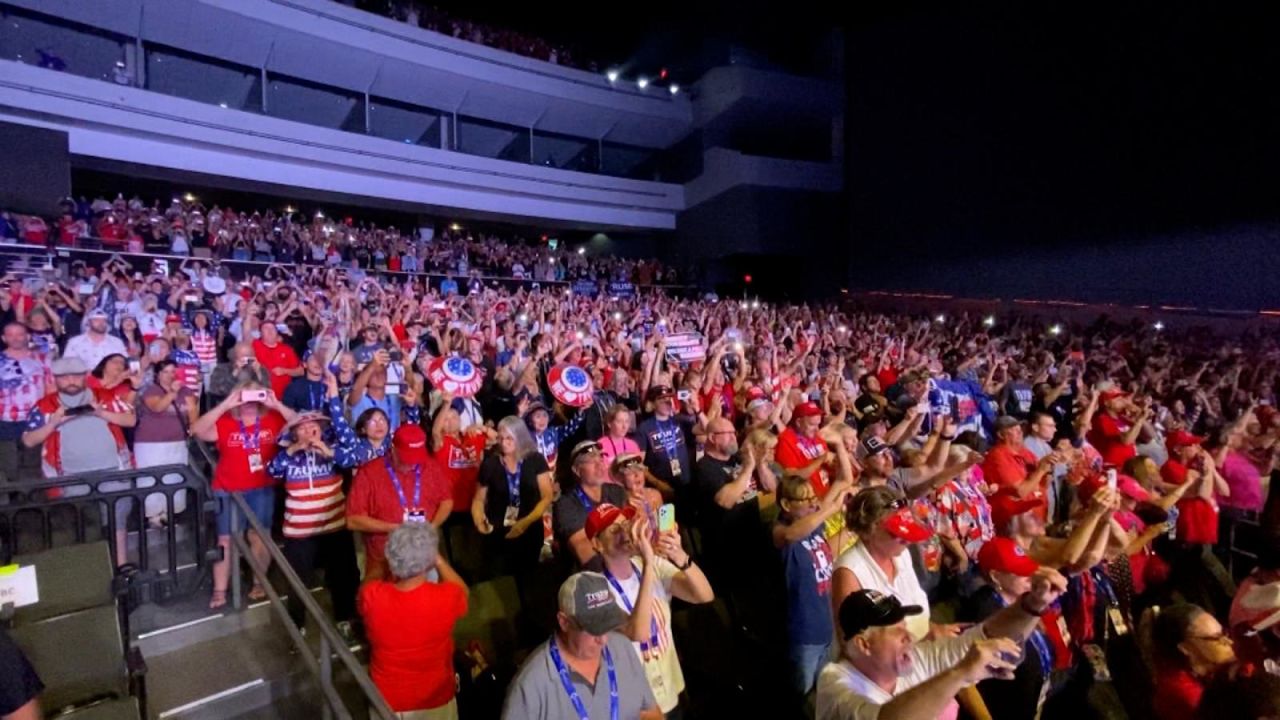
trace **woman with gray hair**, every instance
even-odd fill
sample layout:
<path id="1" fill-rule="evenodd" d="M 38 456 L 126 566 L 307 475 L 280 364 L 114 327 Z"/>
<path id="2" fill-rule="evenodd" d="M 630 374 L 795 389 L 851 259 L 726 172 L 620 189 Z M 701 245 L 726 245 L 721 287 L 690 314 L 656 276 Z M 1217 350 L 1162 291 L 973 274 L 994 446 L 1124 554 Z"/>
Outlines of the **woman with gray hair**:
<path id="1" fill-rule="evenodd" d="M 385 552 L 391 579 L 369 581 L 360 589 L 358 604 L 371 650 L 370 676 L 392 710 L 405 720 L 456 720 L 458 716 L 455 697 L 453 626 L 467 613 L 467 588 L 464 582 L 438 551 L 438 533 L 429 523 L 404 523 L 389 533 Z M 439 582 L 429 581 L 427 574 L 432 568 L 439 573 Z"/>
<path id="2" fill-rule="evenodd" d="M 479 470 L 477 491 L 471 507 L 472 518 L 476 528 L 485 538 L 485 555 L 489 570 L 494 576 L 508 574 L 513 575 L 523 597 L 526 580 L 537 568 L 543 540 L 542 517 L 550 506 L 553 496 L 552 473 L 524 422 L 516 416 L 508 416 L 498 423 L 498 445 L 485 458 Z"/>

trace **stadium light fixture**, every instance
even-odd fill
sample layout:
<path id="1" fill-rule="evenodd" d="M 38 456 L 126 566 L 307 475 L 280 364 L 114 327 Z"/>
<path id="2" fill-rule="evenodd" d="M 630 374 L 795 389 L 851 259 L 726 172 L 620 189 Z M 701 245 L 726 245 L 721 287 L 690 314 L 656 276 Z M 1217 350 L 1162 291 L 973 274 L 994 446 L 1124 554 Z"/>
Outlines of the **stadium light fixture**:
<path id="1" fill-rule="evenodd" d="M 185 202 L 195 202 L 197 198 L 191 193 L 187 192 L 184 196 Z"/>
<path id="2" fill-rule="evenodd" d="M 1162 331 L 1166 325 L 1161 321 L 1156 321 L 1153 326 L 1156 331 Z"/>
<path id="3" fill-rule="evenodd" d="M 286 213 L 292 215 L 295 211 L 295 210 L 292 205 L 284 207 L 284 210 Z"/>
<path id="4" fill-rule="evenodd" d="M 645 77 L 641 77 L 637 80 L 637 84 L 639 89 L 643 90 L 647 88 L 649 84 L 649 79 Z"/>
<path id="5" fill-rule="evenodd" d="M 672 95 L 678 94 L 680 90 L 680 86 L 674 83 L 669 86 L 669 90 Z"/>
<path id="6" fill-rule="evenodd" d="M 1062 329 L 1060 324 L 1055 324 L 1049 327 L 1049 332 L 1053 335 L 1058 335 L 1061 333 Z"/>
<path id="7" fill-rule="evenodd" d="M 995 326 L 995 316 L 989 315 L 984 318 L 983 323 L 984 326 L 989 328 Z"/>
<path id="8" fill-rule="evenodd" d="M 938 314 L 934 319 L 935 323 L 941 324 L 945 323 L 946 319 L 945 314 Z"/>
<path id="9" fill-rule="evenodd" d="M 619 78 L 619 74 L 618 70 L 614 69 L 607 70 L 606 77 L 611 84 L 616 82 Z"/>
<path id="10" fill-rule="evenodd" d="M 586 251 L 586 247 L 579 247 L 577 250 L 577 254 L 580 255 L 584 255 Z"/>
<path id="11" fill-rule="evenodd" d="M 455 222 L 450 224 L 450 230 L 455 231 L 459 231 L 463 228 L 461 228 L 460 224 L 459 224 Z"/>

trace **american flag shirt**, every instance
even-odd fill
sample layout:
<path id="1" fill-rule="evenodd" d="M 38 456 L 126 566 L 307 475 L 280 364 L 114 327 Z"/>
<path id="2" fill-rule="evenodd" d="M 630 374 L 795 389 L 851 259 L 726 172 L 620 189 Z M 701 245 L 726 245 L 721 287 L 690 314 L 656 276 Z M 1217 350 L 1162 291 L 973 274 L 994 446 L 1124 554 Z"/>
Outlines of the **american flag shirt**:
<path id="1" fill-rule="evenodd" d="M 0 422 L 25 422 L 37 402 L 46 395 L 46 389 L 53 384 L 53 377 L 45 355 L 33 352 L 28 358 L 15 359 L 6 352 L 0 354 Z"/>

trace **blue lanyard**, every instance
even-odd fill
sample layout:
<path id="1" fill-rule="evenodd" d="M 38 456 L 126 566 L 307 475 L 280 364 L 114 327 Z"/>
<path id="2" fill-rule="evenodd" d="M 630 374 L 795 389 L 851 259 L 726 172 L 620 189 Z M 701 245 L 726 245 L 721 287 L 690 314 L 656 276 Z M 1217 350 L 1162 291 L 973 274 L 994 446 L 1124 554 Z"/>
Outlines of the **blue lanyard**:
<path id="1" fill-rule="evenodd" d="M 590 512 L 594 508 L 595 504 L 586 494 L 580 486 L 574 489 L 574 493 L 586 511 Z"/>
<path id="2" fill-rule="evenodd" d="M 326 393 L 326 388 L 321 384 L 308 380 L 309 410 L 321 410 L 324 406 L 324 397 Z M 319 393 L 314 392 L 320 384 Z"/>
<path id="3" fill-rule="evenodd" d="M 402 509 L 421 509 L 421 489 L 422 465 L 413 465 L 415 481 L 413 506 L 409 505 L 398 477 L 393 466 L 389 456 L 384 456 L 383 458 L 388 473 L 398 495 Z"/>
<path id="4" fill-rule="evenodd" d="M 1027 639 L 1038 656 L 1045 682 L 1047 682 L 1054 667 L 1054 653 L 1041 626 L 1041 622 L 1037 622 L 1036 626 L 1029 635 Z M 1003 597 L 997 593 L 996 596 L 1002 607 L 1008 606 Z"/>
<path id="5" fill-rule="evenodd" d="M 567 668 L 561 657 L 555 637 L 549 641 L 549 653 L 561 681 L 563 687 L 580 720 L 591 720 L 584 704 L 571 679 Z M 610 699 L 610 720 L 619 720 L 619 698 L 617 680 L 613 661 L 607 645 L 603 650 L 603 657 L 605 662 L 609 685 Z"/>
<path id="6" fill-rule="evenodd" d="M 634 612 L 631 601 L 617 579 L 606 566 L 604 573 L 608 581 L 616 591 L 623 604 L 624 608 L 629 614 Z M 647 651 L 651 648 L 656 650 L 659 646 L 658 627 L 656 618 L 651 615 L 651 635 L 649 644 L 640 642 L 642 651 Z M 637 568 L 633 561 L 632 568 L 638 578 L 641 574 L 639 568 Z"/>
<path id="7" fill-rule="evenodd" d="M 252 444 L 250 441 L 250 435 L 241 419 L 237 419 L 245 450 L 250 450 L 256 452 L 260 450 L 260 439 L 261 417 L 254 424 L 252 436 Z"/>
<path id="8" fill-rule="evenodd" d="M 503 468 L 506 477 L 508 492 L 508 507 L 518 508 L 520 504 L 520 488 L 519 484 L 523 461 L 521 460 L 516 465 L 514 472 L 506 472 L 506 467 L 504 463 Z"/>

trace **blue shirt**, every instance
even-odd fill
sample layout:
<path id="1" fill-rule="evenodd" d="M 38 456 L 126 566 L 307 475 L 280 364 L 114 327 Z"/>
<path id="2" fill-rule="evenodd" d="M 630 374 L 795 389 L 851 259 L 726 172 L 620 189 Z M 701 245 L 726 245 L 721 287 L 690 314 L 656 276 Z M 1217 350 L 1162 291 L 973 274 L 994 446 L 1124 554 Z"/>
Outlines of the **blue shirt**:
<path id="1" fill-rule="evenodd" d="M 447 296 L 451 294 L 458 294 L 458 286 L 456 281 L 451 278 L 446 278 L 441 282 L 440 289 L 441 294 Z"/>
<path id="2" fill-rule="evenodd" d="M 303 376 L 291 380 L 284 393 L 282 400 L 283 404 L 296 412 L 315 411 L 323 411 L 327 405 L 326 399 L 327 389 L 324 382 L 312 380 Z"/>
<path id="3" fill-rule="evenodd" d="M 832 552 L 823 534 L 823 526 L 819 525 L 808 537 L 787 545 L 781 549 L 788 605 L 788 631 L 791 645 L 822 645 L 830 642 L 834 632 L 832 619 L 830 594 L 834 565 Z"/>

